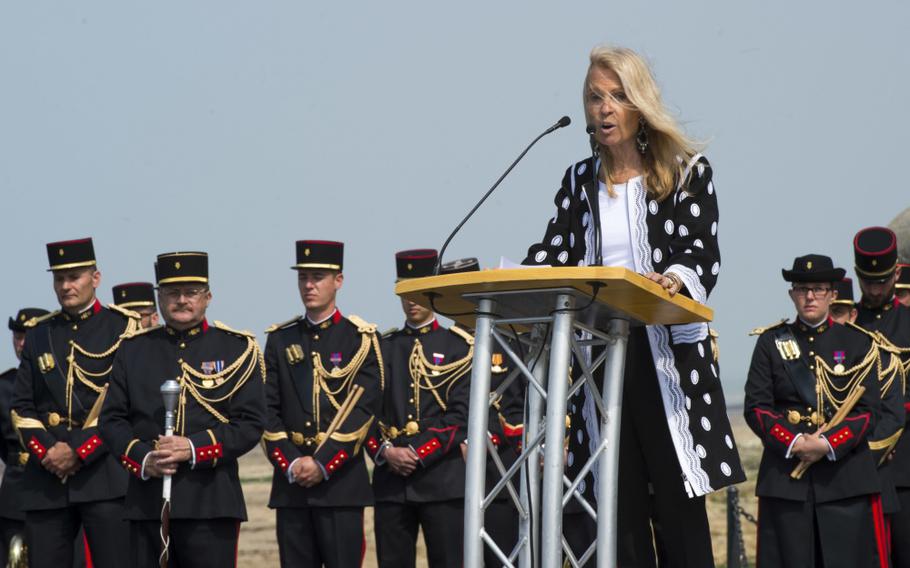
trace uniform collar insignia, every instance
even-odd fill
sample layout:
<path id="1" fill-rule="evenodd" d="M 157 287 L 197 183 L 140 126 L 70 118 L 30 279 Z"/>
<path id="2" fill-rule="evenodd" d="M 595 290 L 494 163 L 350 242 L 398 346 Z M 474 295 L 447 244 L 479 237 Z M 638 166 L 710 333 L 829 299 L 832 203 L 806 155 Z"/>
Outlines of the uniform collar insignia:
<path id="1" fill-rule="evenodd" d="M 339 323 L 343 318 L 341 312 L 337 308 L 332 315 L 323 321 L 315 323 L 310 320 L 306 315 L 303 319 L 307 331 L 313 332 L 327 329 Z"/>
<path id="2" fill-rule="evenodd" d="M 169 326 L 165 327 L 167 334 L 175 339 L 182 340 L 194 339 L 203 335 L 208 331 L 209 327 L 206 319 L 202 319 L 204 320 L 198 325 L 186 330 L 177 330 Z"/>
<path id="3" fill-rule="evenodd" d="M 419 335 L 428 333 L 435 330 L 439 329 L 439 325 L 438 321 L 435 317 L 431 322 L 419 327 L 414 327 L 406 322 L 404 328 L 405 333 L 408 335 Z"/>
<path id="4" fill-rule="evenodd" d="M 821 324 L 815 327 L 810 326 L 798 319 L 796 325 L 799 330 L 804 333 L 814 333 L 819 334 L 823 333 L 829 329 L 831 325 L 831 320 L 830 318 Z"/>
<path id="5" fill-rule="evenodd" d="M 65 311 L 61 311 L 61 312 L 65 321 L 85 321 L 101 311 L 102 307 L 101 303 L 96 298 L 91 305 L 76 315 L 71 315 Z"/>

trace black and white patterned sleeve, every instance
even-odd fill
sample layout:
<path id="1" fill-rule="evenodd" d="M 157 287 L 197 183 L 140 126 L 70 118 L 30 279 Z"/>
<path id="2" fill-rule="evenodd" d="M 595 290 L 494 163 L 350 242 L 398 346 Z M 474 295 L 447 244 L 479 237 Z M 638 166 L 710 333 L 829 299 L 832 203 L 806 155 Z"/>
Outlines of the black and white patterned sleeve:
<path id="1" fill-rule="evenodd" d="M 718 229 L 718 205 L 712 177 L 712 169 L 705 157 L 701 156 L 692 165 L 688 183 L 677 191 L 674 197 L 674 219 L 677 229 L 670 245 L 672 253 L 664 273 L 673 272 L 681 278 L 688 294 L 696 301 L 704 303 L 716 283 L 720 267 L 720 254 L 717 235 Z"/>
<path id="2" fill-rule="evenodd" d="M 572 225 L 576 223 L 579 201 L 575 195 L 573 173 L 574 168 L 570 167 L 566 172 L 563 178 L 562 183 L 554 199 L 556 213 L 548 223 L 543 240 L 530 246 L 526 258 L 522 261 L 522 265 L 561 266 L 574 266 L 579 264 L 579 260 L 584 259 L 584 246 L 583 239 L 576 239 L 572 234 Z"/>

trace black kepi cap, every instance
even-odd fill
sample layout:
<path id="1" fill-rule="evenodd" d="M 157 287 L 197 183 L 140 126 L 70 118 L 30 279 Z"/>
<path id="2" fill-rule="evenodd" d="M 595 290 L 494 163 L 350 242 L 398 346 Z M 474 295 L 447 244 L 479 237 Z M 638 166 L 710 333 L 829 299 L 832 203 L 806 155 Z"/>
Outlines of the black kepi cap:
<path id="1" fill-rule="evenodd" d="M 156 278 L 158 286 L 173 284 L 195 283 L 200 284 L 208 284 L 208 255 L 204 252 L 171 252 L 158 255 L 156 265 Z"/>
<path id="2" fill-rule="evenodd" d="M 19 310 L 15 318 L 9 318 L 8 326 L 10 330 L 18 332 L 25 332 L 27 329 L 25 325 L 30 319 L 42 316 L 48 314 L 48 311 L 40 308 L 24 308 Z"/>
<path id="3" fill-rule="evenodd" d="M 477 258 L 469 257 L 447 262 L 442 264 L 440 271 L 441 274 L 453 274 L 458 273 L 479 271 L 480 269 Z"/>
<path id="4" fill-rule="evenodd" d="M 73 240 L 53 242 L 46 245 L 49 265 L 49 271 L 62 270 L 75 268 L 92 266 L 96 264 L 96 258 L 91 237 Z"/>
<path id="5" fill-rule="evenodd" d="M 342 271 L 343 265 L 344 244 L 342 242 L 321 240 L 297 240 L 296 245 L 296 264 L 290 268 L 297 270 L 304 269 L 320 269 Z"/>
<path id="6" fill-rule="evenodd" d="M 897 281 L 894 288 L 901 289 L 910 289 L 910 264 L 899 263 L 897 266 L 900 267 L 901 271 Z"/>
<path id="7" fill-rule="evenodd" d="M 851 278 L 846 277 L 839 281 L 834 283 L 834 288 L 838 294 L 836 299 L 831 304 L 853 306 L 855 302 L 853 290 L 853 282 Z"/>
<path id="8" fill-rule="evenodd" d="M 862 280 L 879 281 L 889 278 L 895 269 L 897 262 L 897 241 L 895 233 L 886 227 L 870 227 L 859 230 L 854 239 L 855 272 Z"/>
<path id="9" fill-rule="evenodd" d="M 792 270 L 782 269 L 782 274 L 785 281 L 796 283 L 837 282 L 841 281 L 847 272 L 843 269 L 834 267 L 832 259 L 828 256 L 815 254 L 810 254 L 794 259 Z"/>
<path id="10" fill-rule="evenodd" d="M 396 253 L 395 258 L 397 279 L 404 279 L 424 277 L 433 275 L 438 256 L 436 249 L 411 249 Z"/>
<path id="11" fill-rule="evenodd" d="M 114 286 L 112 290 L 114 304 L 123 308 L 130 309 L 140 307 L 156 307 L 154 284 L 146 282 L 133 282 L 131 283 L 125 283 Z"/>

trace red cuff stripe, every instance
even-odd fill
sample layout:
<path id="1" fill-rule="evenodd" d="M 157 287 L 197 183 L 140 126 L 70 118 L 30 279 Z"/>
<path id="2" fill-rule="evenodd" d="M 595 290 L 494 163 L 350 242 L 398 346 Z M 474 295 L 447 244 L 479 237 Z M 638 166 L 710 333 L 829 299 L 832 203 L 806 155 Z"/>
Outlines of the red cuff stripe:
<path id="1" fill-rule="evenodd" d="M 332 459 L 329 463 L 325 465 L 325 469 L 329 472 L 333 472 L 340 467 L 347 460 L 348 456 L 345 450 L 340 450 Z"/>
<path id="2" fill-rule="evenodd" d="M 288 462 L 282 451 L 276 447 L 272 452 L 271 456 L 270 456 L 282 471 L 286 471 L 289 466 Z"/>
<path id="3" fill-rule="evenodd" d="M 371 436 L 367 441 L 366 445 L 371 455 L 372 456 L 376 456 L 375 455 L 379 448 L 379 444 L 377 439 L 375 437 Z"/>
<path id="4" fill-rule="evenodd" d="M 37 438 L 33 436 L 30 440 L 28 444 L 29 450 L 33 452 L 39 459 L 43 459 L 43 458 L 46 453 L 46 449 L 40 442 Z"/>
<path id="5" fill-rule="evenodd" d="M 131 473 L 137 477 L 141 477 L 141 465 L 125 454 L 121 456 L 121 463 L 127 471 Z"/>
<path id="6" fill-rule="evenodd" d="M 209 461 L 222 457 L 222 444 L 218 443 L 213 445 L 203 446 L 196 449 L 196 462 Z"/>
<path id="7" fill-rule="evenodd" d="M 418 455 L 422 460 L 437 451 L 441 450 L 441 445 L 438 439 L 434 438 L 424 444 L 418 448 Z"/>
<path id="8" fill-rule="evenodd" d="M 89 456 L 99 447 L 103 444 L 102 440 L 96 435 L 94 435 L 89 439 L 76 450 L 80 458 L 84 460 Z"/>
<path id="9" fill-rule="evenodd" d="M 794 439 L 794 435 L 779 424 L 775 424 L 772 428 L 770 432 L 771 435 L 780 442 L 784 444 L 789 445 L 792 441 Z"/>
<path id="10" fill-rule="evenodd" d="M 837 449 L 841 445 L 845 443 L 854 437 L 852 430 L 848 427 L 844 426 L 833 435 L 828 438 L 828 439 L 832 446 L 832 448 Z"/>

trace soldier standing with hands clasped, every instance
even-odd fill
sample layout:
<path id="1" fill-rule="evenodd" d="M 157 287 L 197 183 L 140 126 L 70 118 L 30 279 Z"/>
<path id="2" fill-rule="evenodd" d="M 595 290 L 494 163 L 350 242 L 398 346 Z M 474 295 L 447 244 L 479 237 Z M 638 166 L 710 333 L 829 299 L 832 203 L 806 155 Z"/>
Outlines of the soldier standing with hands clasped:
<path id="1" fill-rule="evenodd" d="M 84 529 L 94 567 L 122 567 L 126 562 L 128 527 L 123 521 L 123 499 L 126 489 L 127 478 L 110 452 L 109 443 L 98 429 L 98 415 L 115 355 L 121 344 L 122 335 L 138 328 L 138 317 L 135 313 L 112 306 L 104 308 L 95 296 L 101 280 L 92 240 L 87 238 L 47 244 L 47 251 L 54 288 L 61 310 L 25 322 L 28 331 L 17 378 L 11 413 L 13 422 L 22 443 L 30 455 L 23 476 L 19 501 L 26 512 L 26 540 L 33 544 L 29 548 L 29 563 L 32 568 L 70 566 L 73 561 L 73 541 L 80 528 Z"/>
<path id="2" fill-rule="evenodd" d="M 379 565 L 384 568 L 411 568 L 415 567 L 418 527 L 423 528 L 430 568 L 462 566 L 465 466 L 460 446 L 466 437 L 470 379 L 474 339 L 469 333 L 455 326 L 447 329 L 439 324 L 433 311 L 403 298 L 401 303 L 406 319 L 403 328 L 383 337 L 383 352 L 388 372 L 388 383 L 379 425 L 381 444 L 373 453 L 375 462 L 373 488 L 377 501 L 375 527 Z M 432 276 L 438 255 L 433 249 L 416 249 L 396 253 L 397 279 Z"/>
<path id="3" fill-rule="evenodd" d="M 263 439 L 266 453 L 275 468 L 269 505 L 276 510 L 276 528 L 281 566 L 290 567 L 352 568 L 361 565 L 365 548 L 362 510 L 373 503 L 368 471 L 361 447 L 377 443 L 366 439 L 381 404 L 384 375 L 376 327 L 353 315 L 344 318 L 335 303 L 343 282 L 343 243 L 332 241 L 304 240 L 296 242 L 297 286 L 307 314 L 270 327 L 265 352 L 267 372 L 266 399 L 269 414 Z"/>
<path id="4" fill-rule="evenodd" d="M 856 567 L 888 566 L 880 491 L 881 487 L 874 457 L 866 440 L 880 414 L 877 348 L 864 332 L 834 323 L 828 309 L 835 296 L 832 285 L 844 277 L 844 269 L 834 268 L 830 257 L 811 254 L 795 259 L 791 270 L 782 270 L 784 279 L 792 284 L 789 294 L 798 315 L 792 323 L 783 322 L 753 331 L 760 336 L 755 347 L 745 389 L 745 419 L 764 445 L 756 489 L 759 500 L 759 516 L 757 565 L 761 568 Z M 800 478 L 793 472 L 797 467 L 810 468 Z"/>
<path id="5" fill-rule="evenodd" d="M 181 252 L 158 255 L 156 268 L 159 301 L 165 324 L 130 333 L 115 360 L 110 390 L 101 415 L 102 432 L 130 475 L 126 501 L 126 516 L 130 523 L 132 561 L 119 566 L 158 567 L 161 552 L 162 476 L 172 476 L 168 554 L 169 566 L 218 568 L 235 566 L 240 522 L 247 519 L 244 498 L 238 473 L 238 458 L 255 446 L 261 435 L 264 418 L 263 382 L 265 373 L 261 353 L 252 334 L 231 329 L 217 321 L 210 325 L 205 313 L 213 297 L 209 285 L 208 254 L 201 252 Z M 180 387 L 174 436 L 164 436 L 165 409 L 160 390 L 164 380 L 176 379 Z"/>

